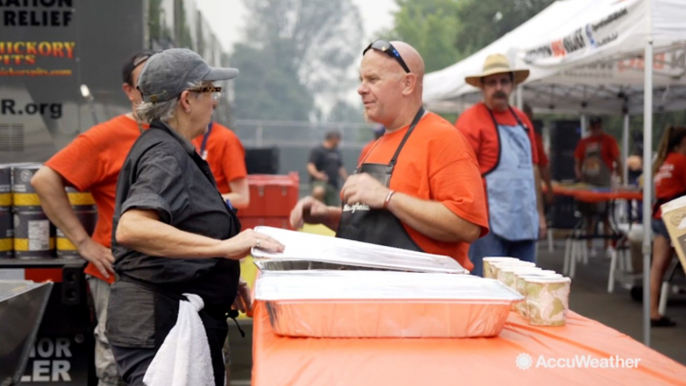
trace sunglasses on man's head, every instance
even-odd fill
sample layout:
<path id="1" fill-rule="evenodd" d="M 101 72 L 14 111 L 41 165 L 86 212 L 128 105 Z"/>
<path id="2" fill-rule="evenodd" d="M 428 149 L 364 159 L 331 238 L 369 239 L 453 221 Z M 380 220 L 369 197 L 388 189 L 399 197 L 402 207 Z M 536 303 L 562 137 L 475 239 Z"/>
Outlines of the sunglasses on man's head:
<path id="1" fill-rule="evenodd" d="M 369 45 L 363 52 L 363 57 L 369 49 L 374 49 L 384 53 L 390 57 L 395 59 L 402 67 L 407 74 L 411 72 L 409 68 L 397 50 L 390 42 L 383 40 L 376 40 Z"/>

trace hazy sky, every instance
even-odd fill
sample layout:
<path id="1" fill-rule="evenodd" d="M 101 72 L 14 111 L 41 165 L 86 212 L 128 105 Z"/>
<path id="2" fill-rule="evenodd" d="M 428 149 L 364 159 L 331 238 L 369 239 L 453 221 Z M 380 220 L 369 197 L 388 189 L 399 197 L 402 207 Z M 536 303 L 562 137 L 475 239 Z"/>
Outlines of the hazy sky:
<path id="1" fill-rule="evenodd" d="M 227 52 L 231 53 L 233 44 L 238 41 L 244 40 L 243 32 L 244 24 L 247 15 L 243 0 L 196 0 L 198 7 L 204 14 L 216 35 L 222 42 Z M 391 12 L 398 8 L 394 0 L 352 0 L 358 7 L 361 13 L 365 32 L 365 42 L 374 39 L 376 31 L 391 27 L 393 21 Z"/>

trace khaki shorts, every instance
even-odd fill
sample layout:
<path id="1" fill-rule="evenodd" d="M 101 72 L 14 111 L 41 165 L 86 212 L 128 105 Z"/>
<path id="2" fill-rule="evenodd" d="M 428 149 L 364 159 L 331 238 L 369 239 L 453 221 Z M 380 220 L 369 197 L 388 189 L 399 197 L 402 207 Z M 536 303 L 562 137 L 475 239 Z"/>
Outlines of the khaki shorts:
<path id="1" fill-rule="evenodd" d="M 338 190 L 327 182 L 323 181 L 312 181 L 312 191 L 316 187 L 324 187 L 325 190 L 324 203 L 329 206 L 340 206 L 340 195 Z"/>

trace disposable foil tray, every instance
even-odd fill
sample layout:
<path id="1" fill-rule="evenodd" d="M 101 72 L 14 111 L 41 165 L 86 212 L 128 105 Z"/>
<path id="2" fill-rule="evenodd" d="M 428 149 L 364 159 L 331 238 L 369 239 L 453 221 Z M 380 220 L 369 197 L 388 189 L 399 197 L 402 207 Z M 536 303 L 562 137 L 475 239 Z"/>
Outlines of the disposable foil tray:
<path id="1" fill-rule="evenodd" d="M 267 271 L 256 281 L 255 298 L 265 303 L 273 330 L 279 335 L 299 337 L 358 338 L 452 338 L 485 337 L 498 335 L 504 326 L 512 304 L 523 299 L 521 295 L 495 280 L 463 275 L 373 271 Z"/>
<path id="2" fill-rule="evenodd" d="M 335 269 L 356 269 L 387 270 L 411 272 L 427 272 L 461 274 L 469 273 L 459 263 L 450 257 L 413 251 L 350 240 L 262 226 L 253 228 L 258 232 L 269 235 L 286 246 L 284 252 L 274 253 L 254 248 L 251 252 L 256 264 L 261 271 L 278 270 Z"/>

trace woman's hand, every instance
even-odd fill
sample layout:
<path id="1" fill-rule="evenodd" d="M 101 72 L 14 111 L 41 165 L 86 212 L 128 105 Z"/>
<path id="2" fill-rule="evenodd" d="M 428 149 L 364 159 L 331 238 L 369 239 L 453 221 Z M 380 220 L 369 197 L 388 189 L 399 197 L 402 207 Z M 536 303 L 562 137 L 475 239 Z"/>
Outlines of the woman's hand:
<path id="1" fill-rule="evenodd" d="M 254 247 L 271 252 L 283 252 L 285 246 L 269 236 L 255 231 L 251 229 L 248 229 L 229 239 L 222 241 L 222 248 L 224 257 L 230 259 L 237 260 L 242 258 L 249 254 L 251 248 Z"/>

